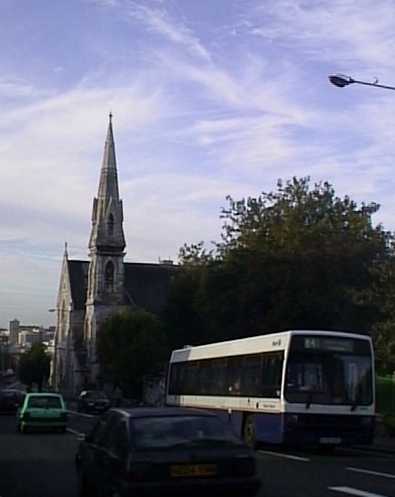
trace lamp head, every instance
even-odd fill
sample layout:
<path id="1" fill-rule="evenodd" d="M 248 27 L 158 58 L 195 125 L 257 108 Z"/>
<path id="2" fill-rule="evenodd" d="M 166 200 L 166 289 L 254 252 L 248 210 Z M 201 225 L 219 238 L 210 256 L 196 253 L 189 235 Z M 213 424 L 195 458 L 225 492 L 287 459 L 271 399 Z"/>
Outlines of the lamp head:
<path id="1" fill-rule="evenodd" d="M 342 88 L 349 85 L 350 84 L 354 83 L 354 79 L 349 76 L 341 74 L 334 74 L 336 75 L 331 75 L 328 77 L 330 82 L 334 85 L 338 87 Z"/>

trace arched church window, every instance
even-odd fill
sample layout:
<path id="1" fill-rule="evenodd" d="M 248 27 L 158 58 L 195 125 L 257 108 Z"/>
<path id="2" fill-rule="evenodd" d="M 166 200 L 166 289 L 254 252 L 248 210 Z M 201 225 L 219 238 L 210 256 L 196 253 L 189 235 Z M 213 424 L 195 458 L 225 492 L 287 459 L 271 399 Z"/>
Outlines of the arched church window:
<path id="1" fill-rule="evenodd" d="M 112 213 L 110 213 L 108 220 L 108 233 L 111 237 L 113 235 L 114 231 L 114 217 Z"/>
<path id="2" fill-rule="evenodd" d="M 108 261 L 105 267 L 105 281 L 106 289 L 111 290 L 113 289 L 114 283 L 114 265 L 112 261 Z"/>

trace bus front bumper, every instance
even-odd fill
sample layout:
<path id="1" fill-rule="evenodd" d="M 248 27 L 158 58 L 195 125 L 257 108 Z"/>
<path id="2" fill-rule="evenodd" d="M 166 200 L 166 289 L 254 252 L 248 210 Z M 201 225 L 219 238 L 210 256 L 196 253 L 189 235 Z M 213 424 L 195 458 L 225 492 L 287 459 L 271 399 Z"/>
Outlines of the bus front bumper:
<path id="1" fill-rule="evenodd" d="M 284 437 L 283 442 L 290 445 L 309 446 L 349 446 L 363 444 L 371 444 L 374 438 L 375 416 L 341 415 L 311 414 L 290 414 L 288 413 L 284 415 Z"/>

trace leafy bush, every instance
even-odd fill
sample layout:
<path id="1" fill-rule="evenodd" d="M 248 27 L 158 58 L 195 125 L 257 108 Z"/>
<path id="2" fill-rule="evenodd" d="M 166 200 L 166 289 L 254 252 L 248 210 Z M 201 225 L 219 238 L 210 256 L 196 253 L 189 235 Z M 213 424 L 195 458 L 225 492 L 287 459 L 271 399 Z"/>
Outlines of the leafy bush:
<path id="1" fill-rule="evenodd" d="M 391 436 L 395 436 L 395 414 L 393 415 L 386 414 L 383 419 L 384 425 L 388 434 Z"/>
<path id="2" fill-rule="evenodd" d="M 376 393 L 377 411 L 382 414 L 395 414 L 395 381 L 390 377 L 376 377 Z"/>

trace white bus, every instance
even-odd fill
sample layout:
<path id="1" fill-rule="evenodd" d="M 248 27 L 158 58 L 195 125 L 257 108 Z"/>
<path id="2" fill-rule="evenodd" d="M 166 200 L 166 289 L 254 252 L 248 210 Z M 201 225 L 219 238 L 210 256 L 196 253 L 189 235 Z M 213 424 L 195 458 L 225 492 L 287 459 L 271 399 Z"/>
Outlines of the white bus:
<path id="1" fill-rule="evenodd" d="M 372 442 L 374 431 L 375 401 L 374 376 L 374 359 L 372 343 L 370 336 L 340 332 L 318 331 L 288 331 L 195 347 L 189 346 L 173 351 L 169 366 L 166 395 L 166 405 L 211 409 L 227 419 L 251 447 L 258 442 L 294 444 L 301 446 L 323 446 L 332 447 L 338 445 L 367 444 Z"/>

